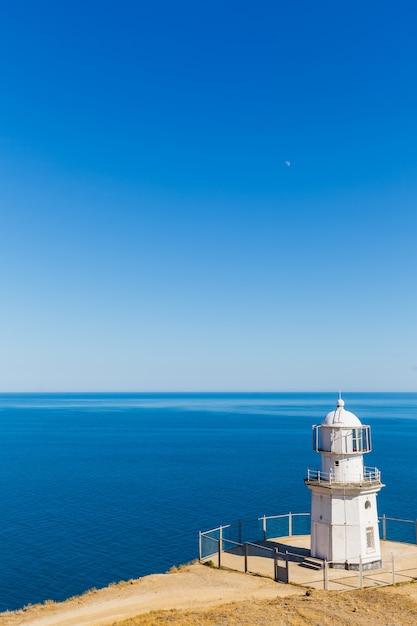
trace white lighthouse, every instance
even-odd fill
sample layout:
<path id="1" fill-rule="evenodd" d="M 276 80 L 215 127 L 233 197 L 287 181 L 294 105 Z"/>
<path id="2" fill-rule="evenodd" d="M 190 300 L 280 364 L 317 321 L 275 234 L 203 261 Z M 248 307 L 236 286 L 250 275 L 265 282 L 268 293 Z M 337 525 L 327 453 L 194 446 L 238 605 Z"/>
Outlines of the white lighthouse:
<path id="1" fill-rule="evenodd" d="M 313 425 L 313 449 L 321 454 L 321 470 L 308 470 L 308 477 L 304 480 L 312 493 L 311 518 L 311 557 L 328 560 L 331 567 L 351 569 L 359 569 L 360 565 L 365 569 L 379 568 L 382 564 L 380 546 L 376 497 L 382 486 L 379 469 L 364 467 L 362 455 L 371 451 L 371 439 L 370 426 L 362 425 L 356 415 L 344 409 L 344 402 L 340 397 L 336 409 L 327 414 L 321 425 Z"/>

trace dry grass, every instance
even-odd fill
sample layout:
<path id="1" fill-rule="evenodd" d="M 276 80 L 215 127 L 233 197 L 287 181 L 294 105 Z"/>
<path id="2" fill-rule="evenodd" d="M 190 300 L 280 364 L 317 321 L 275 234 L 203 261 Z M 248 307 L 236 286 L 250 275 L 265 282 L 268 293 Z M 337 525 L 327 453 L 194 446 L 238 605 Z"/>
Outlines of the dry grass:
<path id="1" fill-rule="evenodd" d="M 27 626 L 33 623 L 39 626 L 89 626 L 93 623 L 109 626 L 329 626 L 417 626 L 417 584 L 410 583 L 389 587 L 347 591 L 326 591 L 307 589 L 292 585 L 278 585 L 270 580 L 193 564 L 174 568 L 166 575 L 154 575 L 140 579 L 116 583 L 100 590 L 92 589 L 82 596 L 75 597 L 62 603 L 47 602 L 43 605 L 29 606 L 14 612 L 0 614 L 0 624 L 6 626 Z M 177 610 L 171 607 L 184 607 Z"/>
<path id="2" fill-rule="evenodd" d="M 244 602 L 229 604 L 207 610 L 165 611 L 153 612 L 115 623 L 114 626 L 163 626 L 167 625 L 186 626 L 266 626 L 417 626 L 417 603 L 405 595 L 383 589 L 375 590 L 368 589 L 345 593 L 335 592 L 315 591 L 300 597 L 278 598 L 273 601 Z"/>

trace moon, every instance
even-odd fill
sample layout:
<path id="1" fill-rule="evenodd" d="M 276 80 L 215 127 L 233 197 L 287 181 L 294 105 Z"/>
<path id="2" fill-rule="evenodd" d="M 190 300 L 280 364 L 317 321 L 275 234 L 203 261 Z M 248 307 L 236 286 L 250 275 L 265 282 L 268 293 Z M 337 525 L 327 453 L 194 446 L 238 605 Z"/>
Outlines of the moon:
<path id="1" fill-rule="evenodd" d="M 285 164 L 286 166 L 290 167 L 291 166 L 291 162 L 287 160 L 286 159 Z"/>

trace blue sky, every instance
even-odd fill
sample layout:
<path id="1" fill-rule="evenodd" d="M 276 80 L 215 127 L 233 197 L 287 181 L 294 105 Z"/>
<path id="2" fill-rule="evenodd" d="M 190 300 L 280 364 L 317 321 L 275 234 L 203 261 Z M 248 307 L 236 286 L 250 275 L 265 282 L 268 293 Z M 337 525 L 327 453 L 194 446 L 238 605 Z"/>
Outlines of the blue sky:
<path id="1" fill-rule="evenodd" d="M 417 390 L 417 216 L 417 75 L 416 2 L 401 2 L 222 1 L 82 2 L 61 3 L 40 0 L 5 4 L 0 22 L 0 288 L 0 387 L 3 391 L 94 390 L 100 391 L 215 390 Z"/>

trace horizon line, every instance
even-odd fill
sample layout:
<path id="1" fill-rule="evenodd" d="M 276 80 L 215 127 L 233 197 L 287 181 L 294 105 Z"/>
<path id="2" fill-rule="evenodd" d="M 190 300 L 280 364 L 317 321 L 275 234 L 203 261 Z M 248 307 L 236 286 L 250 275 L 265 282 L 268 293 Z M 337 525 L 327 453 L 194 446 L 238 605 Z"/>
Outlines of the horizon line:
<path id="1" fill-rule="evenodd" d="M 18 390 L 0 391 L 0 395 L 13 394 L 264 394 L 303 393 L 334 394 L 339 396 L 339 390 L 249 390 L 172 390 L 168 389 L 164 390 L 159 390 Z M 343 391 L 342 396 L 349 393 L 373 393 L 377 394 L 394 393 L 417 393 L 417 390 L 404 390 L 392 389 L 388 390 L 362 389 L 352 389 Z"/>

